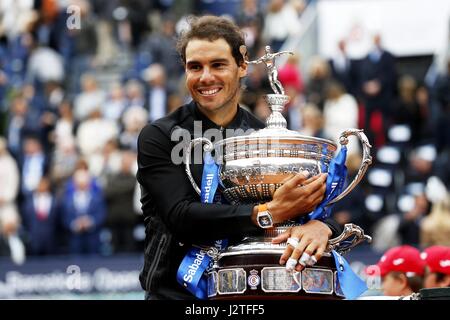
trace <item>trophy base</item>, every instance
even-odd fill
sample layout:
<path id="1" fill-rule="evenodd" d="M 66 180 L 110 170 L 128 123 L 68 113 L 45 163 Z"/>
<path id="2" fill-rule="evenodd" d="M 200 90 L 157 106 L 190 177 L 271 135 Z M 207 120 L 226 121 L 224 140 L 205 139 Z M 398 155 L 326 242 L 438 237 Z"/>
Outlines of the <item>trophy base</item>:
<path id="1" fill-rule="evenodd" d="M 212 300 L 253 299 L 324 299 L 339 300 L 345 298 L 338 285 L 336 268 L 333 256 L 326 252 L 314 267 L 307 267 L 300 272 L 290 272 L 278 263 L 286 245 L 274 245 L 269 242 L 249 242 L 244 244 L 229 247 L 215 262 L 213 269 L 208 275 L 208 297 Z"/>

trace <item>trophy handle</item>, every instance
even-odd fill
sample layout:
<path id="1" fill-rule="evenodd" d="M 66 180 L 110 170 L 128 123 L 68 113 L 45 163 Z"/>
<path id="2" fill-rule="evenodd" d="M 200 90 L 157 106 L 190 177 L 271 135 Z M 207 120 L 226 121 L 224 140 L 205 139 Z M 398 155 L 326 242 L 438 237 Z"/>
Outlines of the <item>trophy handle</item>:
<path id="1" fill-rule="evenodd" d="M 205 144 L 203 148 L 204 152 L 211 152 L 213 149 L 213 143 L 209 140 L 206 138 L 201 137 L 191 140 L 185 152 L 185 170 L 188 177 L 194 189 L 197 193 L 198 195 L 202 194 L 200 189 L 196 183 L 191 173 L 190 167 L 191 161 L 191 152 L 194 147 L 198 144 Z"/>
<path id="2" fill-rule="evenodd" d="M 363 158 L 359 169 L 357 174 L 353 180 L 344 191 L 335 198 L 328 203 L 327 206 L 335 203 L 343 198 L 354 189 L 364 176 L 366 171 L 368 167 L 372 162 L 372 158 L 370 154 L 371 146 L 366 135 L 364 134 L 362 129 L 348 129 L 341 133 L 340 137 L 339 142 L 342 146 L 347 145 L 349 141 L 348 138 L 349 136 L 353 135 L 358 137 L 362 144 L 363 152 Z"/>
<path id="3" fill-rule="evenodd" d="M 328 241 L 327 252 L 331 252 L 332 250 L 336 250 L 340 254 L 344 254 L 351 250 L 352 248 L 356 246 L 362 242 L 367 241 L 369 244 L 373 239 L 369 236 L 364 234 L 364 230 L 360 227 L 354 224 L 349 223 L 345 224 L 343 232 L 338 236 Z"/>

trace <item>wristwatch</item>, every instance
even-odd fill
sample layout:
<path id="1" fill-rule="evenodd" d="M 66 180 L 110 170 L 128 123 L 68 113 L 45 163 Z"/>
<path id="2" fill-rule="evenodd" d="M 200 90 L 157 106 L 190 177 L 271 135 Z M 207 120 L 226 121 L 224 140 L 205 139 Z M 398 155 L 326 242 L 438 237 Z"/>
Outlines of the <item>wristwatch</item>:
<path id="1" fill-rule="evenodd" d="M 267 208 L 267 204 L 259 204 L 258 207 L 257 222 L 259 226 L 259 227 L 264 228 L 264 229 L 273 227 L 273 219 L 271 214 L 268 210 Z"/>

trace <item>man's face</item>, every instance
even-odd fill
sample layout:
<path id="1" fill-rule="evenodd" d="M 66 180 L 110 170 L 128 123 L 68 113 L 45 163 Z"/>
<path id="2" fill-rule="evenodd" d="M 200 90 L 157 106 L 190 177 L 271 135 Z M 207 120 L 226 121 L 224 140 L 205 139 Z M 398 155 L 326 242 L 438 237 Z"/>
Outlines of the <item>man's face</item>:
<path id="1" fill-rule="evenodd" d="M 427 272 L 427 273 L 424 279 L 424 288 L 434 288 L 439 287 L 439 285 L 437 281 L 437 274 L 435 273 Z"/>
<path id="2" fill-rule="evenodd" d="M 438 274 L 433 272 L 430 272 L 429 268 L 427 266 L 424 279 L 424 283 L 423 284 L 424 288 L 430 288 L 449 287 L 450 285 L 450 275 L 445 276 L 441 281 L 438 281 Z"/>
<path id="3" fill-rule="evenodd" d="M 398 277 L 393 276 L 392 273 L 388 273 L 387 275 L 383 277 L 382 282 L 382 286 L 383 294 L 386 296 L 401 296 L 404 285 L 400 278 Z"/>
<path id="4" fill-rule="evenodd" d="M 186 48 L 186 85 L 192 97 L 197 103 L 199 107 L 206 115 L 215 113 L 224 109 L 231 111 L 238 103 L 240 86 L 239 79 L 246 75 L 246 65 L 238 67 L 232 55 L 230 45 L 222 38 L 213 41 L 194 39 L 189 42 Z"/>

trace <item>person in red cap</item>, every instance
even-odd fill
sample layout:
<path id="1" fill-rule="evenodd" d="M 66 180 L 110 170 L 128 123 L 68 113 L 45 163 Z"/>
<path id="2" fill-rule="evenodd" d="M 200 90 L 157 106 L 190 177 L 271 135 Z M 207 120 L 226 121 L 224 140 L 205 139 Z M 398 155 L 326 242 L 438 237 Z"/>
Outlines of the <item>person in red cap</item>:
<path id="1" fill-rule="evenodd" d="M 426 264 L 424 280 L 424 287 L 427 288 L 450 287 L 450 247 L 436 245 L 427 248 L 421 253 L 421 257 Z"/>
<path id="2" fill-rule="evenodd" d="M 369 266 L 366 270 L 367 274 L 372 275 L 378 275 L 382 277 L 382 286 L 383 294 L 387 296 L 406 296 L 419 291 L 422 287 L 425 263 L 421 258 L 419 250 L 409 245 L 404 245 L 389 249 L 381 258 L 379 262 L 375 265 Z"/>

